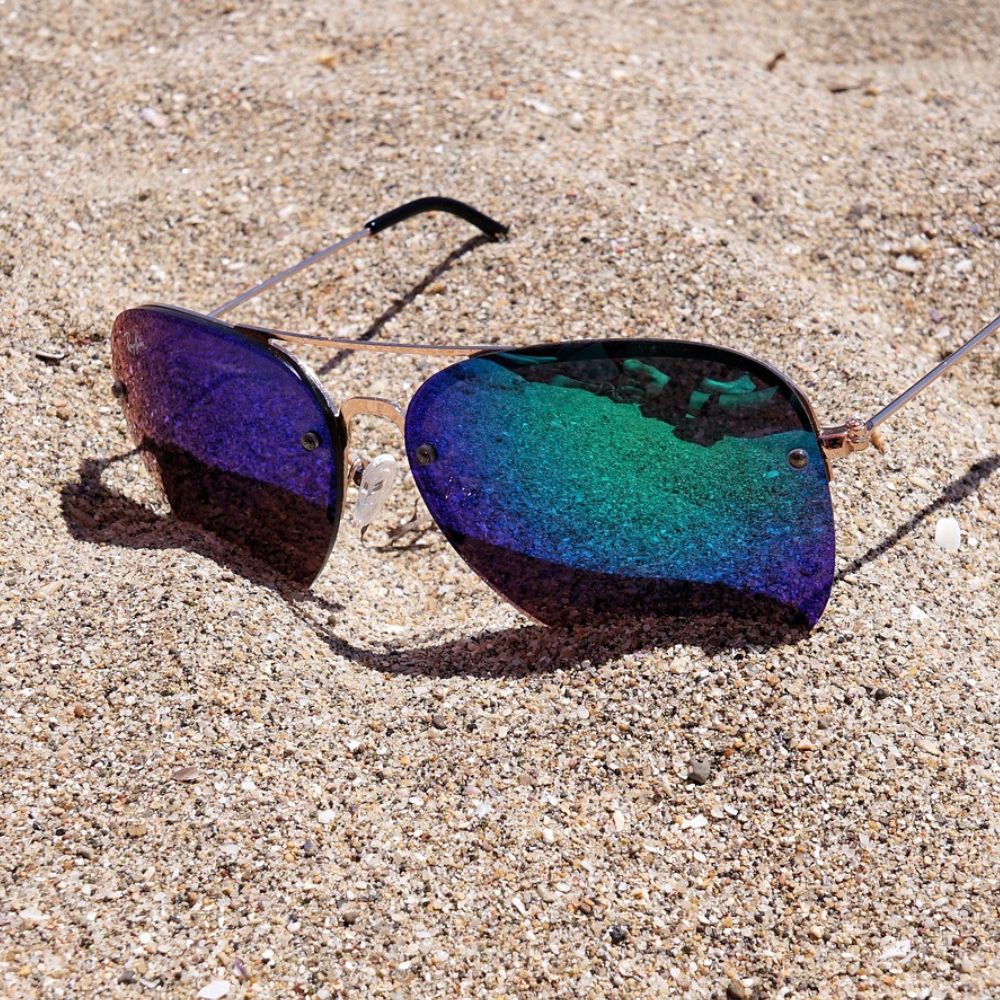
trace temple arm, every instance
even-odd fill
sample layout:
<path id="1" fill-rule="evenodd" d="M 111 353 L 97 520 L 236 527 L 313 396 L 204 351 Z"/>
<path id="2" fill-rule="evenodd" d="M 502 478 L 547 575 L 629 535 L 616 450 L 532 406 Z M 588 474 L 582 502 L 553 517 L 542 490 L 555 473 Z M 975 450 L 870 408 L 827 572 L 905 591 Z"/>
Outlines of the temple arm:
<path id="1" fill-rule="evenodd" d="M 410 202 L 372 219 L 360 230 L 308 256 L 294 265 L 270 277 L 246 290 L 209 313 L 213 317 L 219 317 L 304 269 L 322 260 L 366 236 L 373 236 L 416 215 L 436 211 L 444 211 L 459 217 L 481 230 L 484 234 L 492 239 L 499 239 L 509 231 L 507 227 L 474 208 L 457 200 L 443 197 L 425 197 Z"/>
<path id="2" fill-rule="evenodd" d="M 1000 327 L 1000 315 L 969 340 L 957 349 L 930 372 L 884 407 L 867 422 L 868 429 L 873 429 L 893 414 L 947 371 L 963 357 L 982 342 Z"/>
<path id="3" fill-rule="evenodd" d="M 871 443 L 881 448 L 879 436 L 875 429 L 940 377 L 970 351 L 984 341 L 1000 327 L 1000 316 L 998 316 L 923 377 L 886 405 L 867 421 L 851 421 L 838 427 L 826 428 L 820 433 L 823 447 L 828 458 L 837 458 L 864 449 Z"/>

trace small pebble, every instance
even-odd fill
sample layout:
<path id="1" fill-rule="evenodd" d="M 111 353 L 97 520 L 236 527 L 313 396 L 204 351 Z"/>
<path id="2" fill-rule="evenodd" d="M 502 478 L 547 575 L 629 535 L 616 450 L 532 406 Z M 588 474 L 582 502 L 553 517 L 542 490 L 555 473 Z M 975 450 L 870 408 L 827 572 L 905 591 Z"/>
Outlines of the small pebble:
<path id="1" fill-rule="evenodd" d="M 311 839 L 306 839 L 302 846 L 302 852 L 305 857 L 315 857 L 318 853 L 318 848 L 315 842 Z"/>
<path id="2" fill-rule="evenodd" d="M 524 101 L 525 105 L 533 109 L 546 116 L 553 116 L 557 114 L 556 108 L 540 100 L 533 98 L 529 98 Z"/>
<path id="3" fill-rule="evenodd" d="M 726 997 L 730 1000 L 750 1000 L 751 996 L 750 992 L 739 979 L 731 978 L 728 982 L 726 988 Z"/>
<path id="4" fill-rule="evenodd" d="M 693 817 L 685 819 L 680 823 L 681 830 L 694 829 L 700 829 L 705 827 L 708 825 L 708 821 L 706 817 L 700 814 Z"/>
<path id="5" fill-rule="evenodd" d="M 927 256 L 930 252 L 931 246 L 929 241 L 921 235 L 916 235 L 909 238 L 906 242 L 904 249 L 906 253 L 915 258 L 921 259 Z"/>
<path id="6" fill-rule="evenodd" d="M 166 117 L 152 107 L 145 107 L 139 113 L 140 118 L 147 124 L 158 130 L 165 129 L 168 123 Z"/>
<path id="7" fill-rule="evenodd" d="M 442 730 L 446 730 L 448 727 L 448 721 L 444 715 L 440 713 L 434 713 L 431 718 L 433 726 L 437 729 Z"/>
<path id="8" fill-rule="evenodd" d="M 895 259 L 894 266 L 897 271 L 908 273 L 917 273 L 921 268 L 921 264 L 919 260 L 908 254 L 902 254 Z"/>
<path id="9" fill-rule="evenodd" d="M 889 939 L 884 943 L 878 958 L 879 963 L 889 963 L 907 957 L 912 950 L 912 942 L 908 939 Z"/>
<path id="10" fill-rule="evenodd" d="M 47 915 L 42 912 L 38 907 L 32 906 L 20 911 L 19 916 L 26 926 L 37 926 L 45 923 L 48 919 Z"/>
<path id="11" fill-rule="evenodd" d="M 609 930 L 609 935 L 613 944 L 621 944 L 627 939 L 628 935 L 627 929 L 623 926 L 619 925 L 612 925 Z"/>
<path id="12" fill-rule="evenodd" d="M 773 72 L 779 64 L 781 62 L 786 58 L 786 50 L 777 50 L 765 64 L 765 67 L 768 72 Z"/>
<path id="13" fill-rule="evenodd" d="M 690 783 L 698 785 L 704 785 L 711 779 L 712 773 L 712 764 L 710 760 L 706 758 L 695 758 L 688 762 L 686 780 Z"/>

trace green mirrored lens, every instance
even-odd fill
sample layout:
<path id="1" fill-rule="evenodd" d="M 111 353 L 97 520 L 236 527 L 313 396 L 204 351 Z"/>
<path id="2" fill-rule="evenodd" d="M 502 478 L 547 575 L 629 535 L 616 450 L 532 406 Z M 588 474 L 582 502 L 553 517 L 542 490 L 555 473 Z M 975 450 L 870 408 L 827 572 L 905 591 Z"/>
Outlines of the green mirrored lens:
<path id="1" fill-rule="evenodd" d="M 753 359 L 725 350 L 667 341 L 621 341 L 490 353 L 454 365 L 427 380 L 411 402 L 406 419 L 406 442 L 413 474 L 432 515 L 470 566 L 524 611 L 547 624 L 587 621 L 597 616 L 713 614 L 799 616 L 814 625 L 825 606 L 833 579 L 834 533 L 827 474 L 811 415 L 796 391 L 776 373 Z"/>

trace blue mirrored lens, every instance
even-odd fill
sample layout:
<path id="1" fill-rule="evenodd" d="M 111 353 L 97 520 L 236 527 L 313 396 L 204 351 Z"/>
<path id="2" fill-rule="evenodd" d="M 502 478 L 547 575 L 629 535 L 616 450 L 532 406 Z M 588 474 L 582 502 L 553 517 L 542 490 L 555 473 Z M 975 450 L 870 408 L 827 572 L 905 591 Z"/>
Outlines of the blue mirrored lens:
<path id="1" fill-rule="evenodd" d="M 174 513 L 245 549 L 291 579 L 308 583 L 320 572 L 336 533 L 340 510 L 342 440 L 337 424 L 331 419 L 320 395 L 286 358 L 273 349 L 211 319 L 158 307 L 129 310 L 117 317 L 112 336 L 114 374 L 123 391 L 122 405 L 133 437 L 152 473 L 162 486 Z"/>

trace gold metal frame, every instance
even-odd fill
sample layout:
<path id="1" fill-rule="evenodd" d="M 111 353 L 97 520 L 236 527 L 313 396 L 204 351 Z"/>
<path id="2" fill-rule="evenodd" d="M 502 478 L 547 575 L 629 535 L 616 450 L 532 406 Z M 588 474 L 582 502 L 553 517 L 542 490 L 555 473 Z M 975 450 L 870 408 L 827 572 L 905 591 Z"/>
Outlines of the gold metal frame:
<path id="1" fill-rule="evenodd" d="M 820 432 L 819 439 L 825 457 L 830 460 L 835 460 L 868 448 L 871 441 L 871 434 L 864 422 L 858 419 L 851 419 L 844 424 L 837 426 L 823 428 Z"/>
<path id="2" fill-rule="evenodd" d="M 238 324 L 234 328 L 238 331 L 257 336 L 293 343 L 303 343 L 334 347 L 340 350 L 435 357 L 469 357 L 481 352 L 507 349 L 508 345 L 424 345 L 386 341 L 363 341 L 318 335 L 296 333 L 257 326 Z"/>

